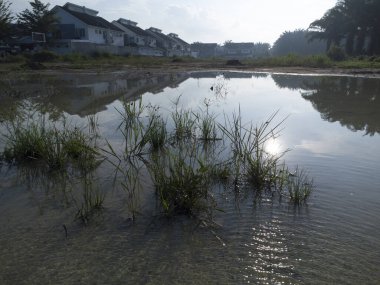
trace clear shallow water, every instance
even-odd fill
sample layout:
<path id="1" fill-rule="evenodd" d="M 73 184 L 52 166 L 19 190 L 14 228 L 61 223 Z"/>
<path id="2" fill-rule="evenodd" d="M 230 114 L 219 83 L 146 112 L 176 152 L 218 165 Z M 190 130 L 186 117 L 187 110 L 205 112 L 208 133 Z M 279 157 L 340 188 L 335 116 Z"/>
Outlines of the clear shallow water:
<path id="1" fill-rule="evenodd" d="M 145 104 L 159 105 L 164 113 L 173 109 L 173 101 L 181 95 L 180 106 L 195 109 L 201 108 L 206 98 L 221 121 L 224 113 L 228 114 L 240 108 L 244 121 L 263 122 L 278 109 L 277 121 L 287 117 L 280 138 L 272 142 L 268 150 L 275 153 L 291 149 L 284 158 L 289 166 L 300 165 L 308 170 L 317 187 L 307 205 L 297 209 L 286 203 L 274 203 L 269 200 L 256 204 L 248 192 L 237 199 L 232 193 L 221 191 L 218 203 L 225 212 L 216 214 L 215 220 L 221 228 L 196 227 L 196 223 L 181 217 L 172 221 L 152 216 L 154 207 L 153 187 L 147 182 L 140 196 L 142 214 L 134 225 L 130 221 L 123 194 L 112 187 L 112 170 L 105 165 L 98 170 L 96 180 L 97 186 L 107 192 L 105 210 L 88 225 L 84 226 L 74 220 L 76 210 L 70 193 L 61 193 L 59 179 L 52 181 L 41 175 L 31 175 L 29 171 L 2 166 L 0 176 L 0 283 L 50 283 L 208 284 L 378 284 L 380 280 L 380 223 L 378 219 L 380 212 L 380 80 L 350 77 L 336 77 L 266 74 L 209 72 L 156 77 L 149 76 L 134 80 L 126 80 L 122 74 L 96 75 L 73 75 L 27 78 L 17 82 L 13 99 L 3 100 L 0 107 L 3 121 L 7 119 L 7 111 L 27 102 L 54 119 L 64 115 L 71 121 L 83 125 L 87 124 L 87 115 L 97 115 L 100 133 L 115 145 L 122 145 L 122 136 L 117 128 L 121 121 L 118 110 L 122 110 L 121 97 L 131 100 L 140 96 Z M 66 239 L 63 224 L 68 228 L 68 235 Z M 71 187 L 81 190 L 78 183 Z"/>

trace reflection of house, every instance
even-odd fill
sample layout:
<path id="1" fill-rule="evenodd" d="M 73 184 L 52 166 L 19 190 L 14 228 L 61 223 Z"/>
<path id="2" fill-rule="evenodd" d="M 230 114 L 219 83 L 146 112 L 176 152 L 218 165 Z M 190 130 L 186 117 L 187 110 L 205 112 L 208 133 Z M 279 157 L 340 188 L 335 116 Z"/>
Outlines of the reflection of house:
<path id="1" fill-rule="evenodd" d="M 119 20 L 111 22 L 120 29 L 124 31 L 124 44 L 127 46 L 133 46 L 138 47 L 139 55 L 143 55 L 162 56 L 164 51 L 157 49 L 156 38 L 149 33 L 137 26 L 137 23 L 132 21 L 120 18 Z"/>
<path id="2" fill-rule="evenodd" d="M 57 36 L 58 39 L 67 40 L 77 40 L 97 44 L 103 44 L 117 46 L 124 46 L 124 38 L 123 31 L 106 20 L 98 16 L 98 11 L 93 10 L 88 8 L 70 3 L 67 3 L 63 6 L 55 6 L 53 9 L 57 17 L 59 22 Z"/>

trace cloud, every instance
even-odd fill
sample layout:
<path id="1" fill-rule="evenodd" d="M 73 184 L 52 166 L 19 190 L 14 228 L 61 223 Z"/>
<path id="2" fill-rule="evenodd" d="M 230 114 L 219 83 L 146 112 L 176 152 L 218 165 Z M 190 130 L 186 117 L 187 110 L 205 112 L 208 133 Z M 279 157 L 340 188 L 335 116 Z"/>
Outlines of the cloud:
<path id="1" fill-rule="evenodd" d="M 99 15 L 110 21 L 123 17 L 138 22 L 140 27 L 147 28 L 153 26 L 161 29 L 166 33 L 174 32 L 178 34 L 185 40 L 189 42 L 197 41 L 222 43 L 226 40 L 241 41 L 268 42 L 273 43 L 283 31 L 301 28 L 307 28 L 312 21 L 322 16 L 326 10 L 335 5 L 336 0 L 320 0 L 316 1 L 294 0 L 281 1 L 277 0 L 232 0 L 194 0 L 190 1 L 184 0 L 70 0 L 74 3 L 98 10 Z M 17 13 L 29 7 L 27 0 L 13 0 L 12 9 Z M 66 0 L 50 0 L 51 6 L 65 4 Z"/>

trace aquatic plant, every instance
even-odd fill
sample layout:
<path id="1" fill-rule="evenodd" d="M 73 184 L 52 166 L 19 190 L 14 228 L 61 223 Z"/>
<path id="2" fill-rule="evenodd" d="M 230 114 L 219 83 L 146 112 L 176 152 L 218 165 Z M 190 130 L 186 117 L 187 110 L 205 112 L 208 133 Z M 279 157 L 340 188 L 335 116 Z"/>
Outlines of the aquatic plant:
<path id="1" fill-rule="evenodd" d="M 61 129 L 53 125 L 47 126 L 43 119 L 36 122 L 26 122 L 21 121 L 11 122 L 7 127 L 7 134 L 5 134 L 6 142 L 5 148 L 2 155 L 7 162 L 22 163 L 26 161 L 39 161 L 44 163 L 51 169 L 61 169 L 67 166 L 70 162 L 75 164 L 80 168 L 87 168 L 94 167 L 98 153 L 95 147 L 91 145 L 91 139 L 78 128 L 74 127 L 65 126 Z"/>
<path id="2" fill-rule="evenodd" d="M 171 117 L 174 123 L 174 136 L 176 140 L 182 140 L 187 138 L 191 138 L 194 135 L 195 119 L 192 112 L 189 110 L 185 110 L 181 108 L 179 108 L 179 103 L 181 96 L 179 96 L 176 101 L 173 102 L 175 106 L 175 110 L 171 113 Z"/>
<path id="3" fill-rule="evenodd" d="M 210 201 L 214 201 L 213 200 L 209 190 L 210 186 L 210 173 L 212 169 L 198 153 L 195 147 L 191 147 L 186 149 L 175 150 L 173 149 L 165 155 L 153 155 L 151 163 L 149 168 L 151 172 L 157 195 L 163 210 L 166 215 L 184 214 L 195 216 L 203 212 L 210 212 Z"/>
<path id="4" fill-rule="evenodd" d="M 154 113 L 150 115 L 149 122 L 149 127 L 147 132 L 148 134 L 148 139 L 151 146 L 152 150 L 158 150 L 162 148 L 165 145 L 167 138 L 166 122 L 164 121 L 162 117 Z"/>
<path id="5" fill-rule="evenodd" d="M 120 185 L 127 195 L 126 200 L 126 204 L 128 209 L 132 216 L 132 220 L 135 221 L 136 217 L 139 212 L 140 204 L 139 195 L 142 189 L 142 186 L 140 180 L 140 175 L 141 167 L 137 167 L 137 163 L 128 163 L 128 165 L 122 169 L 119 166 L 119 170 L 121 170 L 123 180 Z"/>
<path id="6" fill-rule="evenodd" d="M 295 172 L 294 173 L 289 175 L 287 186 L 289 197 L 291 202 L 298 205 L 306 201 L 312 192 L 314 187 L 313 184 L 313 180 L 308 177 L 307 173 L 304 169 L 300 169 L 297 165 Z"/>
<path id="7" fill-rule="evenodd" d="M 80 220 L 85 224 L 87 224 L 95 213 L 103 209 L 103 206 L 105 198 L 105 194 L 100 190 L 95 182 L 96 181 L 93 176 L 93 173 L 89 172 L 84 174 L 81 180 L 83 191 L 82 202 L 77 206 L 78 210 L 75 217 Z"/>
<path id="8" fill-rule="evenodd" d="M 215 118 L 215 115 L 209 113 L 208 107 L 207 109 L 206 107 L 206 112 L 198 114 L 195 115 L 197 120 L 198 127 L 201 135 L 199 139 L 203 140 L 205 143 L 218 140 L 217 133 L 217 126 Z"/>
<path id="9" fill-rule="evenodd" d="M 219 124 L 219 126 L 225 136 L 229 139 L 230 143 L 231 156 L 229 160 L 233 168 L 234 182 L 235 186 L 239 184 L 239 180 L 244 179 L 252 184 L 258 190 L 265 188 L 270 189 L 274 184 L 276 179 L 278 164 L 281 158 L 284 153 L 277 155 L 272 155 L 265 151 L 265 143 L 270 139 L 276 138 L 280 132 L 279 128 L 285 119 L 276 124 L 272 123 L 278 112 L 273 113 L 264 123 L 257 126 L 252 124 L 244 125 L 242 122 L 240 107 L 238 113 L 233 113 L 231 117 L 225 116 L 225 125 Z"/>

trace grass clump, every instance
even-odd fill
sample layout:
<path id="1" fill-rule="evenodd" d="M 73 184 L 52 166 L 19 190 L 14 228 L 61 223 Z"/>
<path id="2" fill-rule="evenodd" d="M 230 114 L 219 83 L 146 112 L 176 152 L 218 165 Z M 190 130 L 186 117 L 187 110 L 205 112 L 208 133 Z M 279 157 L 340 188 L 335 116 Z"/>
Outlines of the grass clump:
<path id="1" fill-rule="evenodd" d="M 199 156 L 194 153 L 195 149 L 191 150 L 181 150 L 177 152 L 172 151 L 165 156 L 158 155 L 153 157 L 150 169 L 158 197 L 163 210 L 165 214 L 170 216 L 178 214 L 182 214 L 196 216 L 203 212 L 210 211 L 209 202 L 212 198 L 209 191 L 210 185 L 209 173 L 211 169 Z"/>
<path id="2" fill-rule="evenodd" d="M 216 116 L 209 111 L 209 102 L 205 102 L 206 108 L 205 112 L 201 110 L 201 112 L 200 113 L 195 115 L 196 117 L 197 124 L 200 131 L 200 137 L 199 139 L 205 142 L 205 143 L 218 140 L 217 133 L 218 135 L 216 120 Z"/>
<path id="3" fill-rule="evenodd" d="M 162 117 L 158 115 L 154 114 L 153 113 L 150 117 L 149 127 L 148 132 L 148 139 L 152 149 L 156 151 L 163 148 L 165 144 L 167 139 L 167 135 L 166 124 Z"/>
<path id="4" fill-rule="evenodd" d="M 305 170 L 301 169 L 297 166 L 295 171 L 294 174 L 292 174 L 288 175 L 287 186 L 287 188 L 289 196 L 291 202 L 298 205 L 305 202 L 308 198 L 312 192 L 314 187 L 313 184 L 313 180 L 309 178 Z"/>
<path id="5" fill-rule="evenodd" d="M 6 144 L 3 153 L 5 160 L 10 163 L 14 162 L 19 164 L 28 161 L 37 161 L 47 165 L 51 169 L 63 169 L 70 163 L 83 168 L 90 168 L 95 166 L 96 159 L 98 154 L 95 147 L 91 145 L 91 139 L 76 127 L 72 128 L 66 127 L 59 129 L 54 126 L 49 127 L 42 121 L 23 124 L 22 122 L 11 123 L 8 127 L 8 132 L 5 136 L 6 140 Z"/>
<path id="6" fill-rule="evenodd" d="M 174 136 L 178 141 L 191 138 L 194 134 L 196 120 L 195 119 L 192 111 L 188 110 L 179 109 L 179 103 L 180 97 L 178 97 L 177 101 L 174 102 L 175 106 L 175 110 L 171 114 L 172 121 L 174 122 Z"/>
<path id="7" fill-rule="evenodd" d="M 81 181 L 83 184 L 83 195 L 81 204 L 77 206 L 78 210 L 75 217 L 80 220 L 85 224 L 88 224 L 92 216 L 97 212 L 102 211 L 105 198 L 105 194 L 100 191 L 94 184 L 95 179 L 92 174 L 88 172 L 82 177 Z"/>

